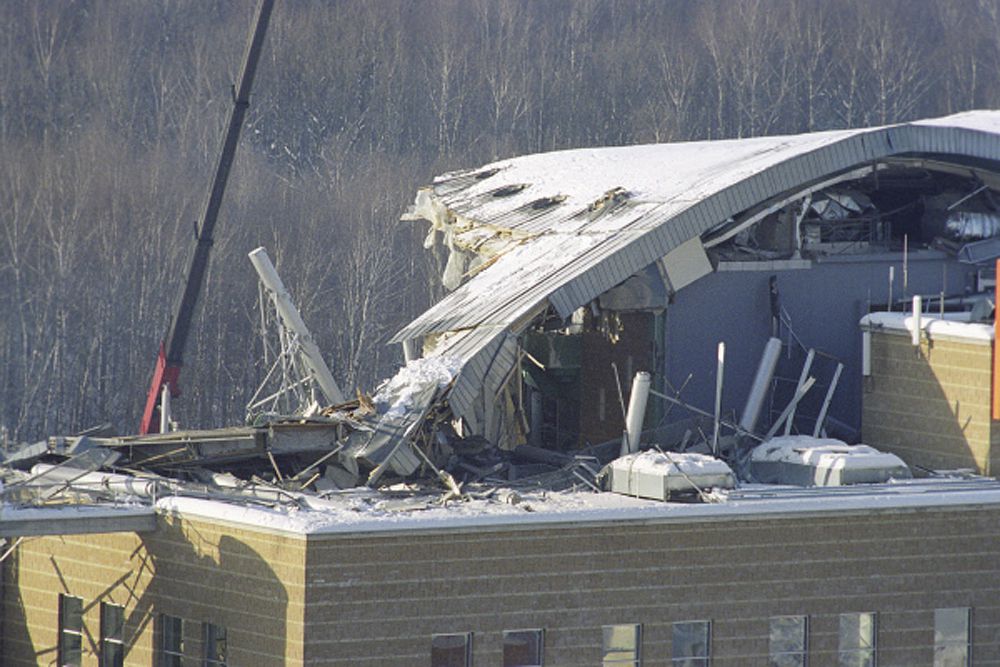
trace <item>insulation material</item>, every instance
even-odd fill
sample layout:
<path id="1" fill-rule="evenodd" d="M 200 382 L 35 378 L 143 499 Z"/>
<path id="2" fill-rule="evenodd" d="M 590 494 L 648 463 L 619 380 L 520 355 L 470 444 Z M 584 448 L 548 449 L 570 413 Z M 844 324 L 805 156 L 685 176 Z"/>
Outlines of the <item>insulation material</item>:
<path id="1" fill-rule="evenodd" d="M 948 217 L 945 224 L 948 235 L 959 241 L 970 241 L 990 238 L 1000 234 L 1000 214 L 993 213 L 966 211 L 954 211 Z"/>

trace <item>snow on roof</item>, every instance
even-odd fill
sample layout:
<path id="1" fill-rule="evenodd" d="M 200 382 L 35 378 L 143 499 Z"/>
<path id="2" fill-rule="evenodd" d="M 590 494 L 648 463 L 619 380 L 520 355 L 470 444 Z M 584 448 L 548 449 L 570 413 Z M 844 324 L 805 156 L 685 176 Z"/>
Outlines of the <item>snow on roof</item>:
<path id="1" fill-rule="evenodd" d="M 947 338 L 964 341 L 990 343 L 994 338 L 994 327 L 992 323 L 968 322 L 968 313 L 957 313 L 952 316 L 941 317 L 922 314 L 920 318 L 920 328 L 928 338 Z M 884 329 L 912 333 L 917 323 L 911 313 L 903 312 L 874 312 L 861 318 L 860 325 L 867 328 Z"/>
<path id="2" fill-rule="evenodd" d="M 885 453 L 866 445 L 848 445 L 841 440 L 800 435 L 792 435 L 773 438 L 759 445 L 752 451 L 751 458 L 753 462 L 778 462 L 799 464 L 817 467 L 843 469 L 884 469 L 905 468 L 905 463 L 894 454 Z"/>
<path id="3" fill-rule="evenodd" d="M 155 529 L 154 509 L 147 505 L 125 501 L 116 503 L 48 505 L 36 506 L 25 506 L 8 503 L 0 503 L 0 537 L 40 535 L 117 532 L 122 531 L 144 531 Z"/>
<path id="4" fill-rule="evenodd" d="M 760 203 L 772 201 L 834 176 L 896 156 L 933 155 L 936 160 L 963 162 L 974 159 L 1000 163 L 1000 111 L 973 111 L 942 118 L 890 126 L 737 140 L 567 150 L 503 160 L 476 169 L 445 174 L 420 192 L 405 218 L 431 221 L 430 244 L 438 237 L 453 251 L 446 274 L 460 286 L 395 335 L 395 343 L 454 331 L 432 354 L 455 354 L 465 362 L 453 391 L 464 395 L 452 405 L 457 415 L 474 420 L 471 407 L 489 379 L 504 377 L 513 362 L 501 363 L 493 359 L 506 331 L 515 333 L 549 305 L 563 318 L 680 246 Z"/>
<path id="5" fill-rule="evenodd" d="M 747 485 L 735 491 L 714 491 L 712 503 L 681 503 L 646 500 L 618 494 L 583 491 L 557 492 L 520 492 L 519 503 L 503 502 L 505 494 L 439 505 L 428 495 L 425 503 L 400 503 L 367 489 L 353 490 L 330 498 L 333 507 L 321 511 L 288 506 L 272 507 L 181 497 L 164 497 L 155 504 L 160 513 L 295 535 L 380 534 L 391 532 L 454 530 L 492 528 L 527 528 L 540 525 L 572 525 L 630 521 L 665 521 L 692 522 L 729 518 L 763 518 L 792 515 L 807 516 L 915 508 L 937 508 L 1000 505 L 1000 483 L 991 479 L 926 479 L 922 480 L 897 480 L 890 483 L 833 488 L 796 488 L 767 485 Z"/>
<path id="6" fill-rule="evenodd" d="M 726 463 L 712 456 L 693 452 L 681 453 L 672 452 L 666 453 L 654 450 L 645 451 L 629 454 L 618 458 L 611 464 L 633 470 L 642 470 L 648 472 L 658 472 L 665 475 L 677 475 L 682 473 L 690 475 L 731 475 L 732 471 Z"/>

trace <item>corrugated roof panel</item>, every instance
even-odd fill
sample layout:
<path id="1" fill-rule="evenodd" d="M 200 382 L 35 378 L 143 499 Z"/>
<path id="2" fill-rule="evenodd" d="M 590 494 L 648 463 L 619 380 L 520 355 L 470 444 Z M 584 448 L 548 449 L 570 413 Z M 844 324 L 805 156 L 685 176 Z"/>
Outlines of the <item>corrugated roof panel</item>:
<path id="1" fill-rule="evenodd" d="M 462 327 L 509 326 L 547 298 L 564 316 L 665 254 L 672 248 L 765 199 L 866 162 L 917 149 L 926 152 L 961 152 L 1000 161 L 1000 112 L 977 112 L 885 129 L 846 130 L 789 137 L 761 137 L 748 140 L 574 150 L 516 158 L 437 181 L 436 191 L 440 204 L 453 210 L 458 205 L 473 224 L 495 223 L 540 234 L 500 259 L 405 328 L 395 340 Z M 617 186 L 639 195 L 641 203 L 598 215 L 580 234 L 572 231 L 586 221 L 573 216 Z M 529 203 L 554 194 L 566 195 L 566 200 L 541 213 Z M 509 197 L 493 197 L 490 193 L 516 183 L 537 184 Z M 486 355 L 486 349 L 469 342 L 470 360 Z M 482 181 L 470 175 L 495 169 L 499 172 Z M 477 363 L 470 378 L 490 371 Z"/>

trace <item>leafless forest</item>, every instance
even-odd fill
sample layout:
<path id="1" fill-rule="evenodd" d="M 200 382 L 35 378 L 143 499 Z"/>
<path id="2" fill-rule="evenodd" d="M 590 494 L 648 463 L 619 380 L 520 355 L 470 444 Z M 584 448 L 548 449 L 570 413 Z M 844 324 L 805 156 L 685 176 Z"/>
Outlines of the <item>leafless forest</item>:
<path id="1" fill-rule="evenodd" d="M 435 298 L 437 267 L 421 246 L 423 230 L 397 220 L 416 189 L 437 173 L 522 153 L 581 146 L 749 136 L 876 124 L 1000 105 L 1000 0 L 662 0 L 279 0 L 274 13 L 246 127 L 218 225 L 210 272 L 187 351 L 178 416 L 185 427 L 237 423 L 261 375 L 257 280 L 245 253 L 266 245 L 344 388 L 369 388 L 402 360 L 386 338 Z M 0 424 L 14 441 L 74 431 L 109 420 L 123 433 L 135 430 L 159 343 L 165 333 L 217 155 L 255 5 L 251 0 L 61 0 L 0 2 Z"/>

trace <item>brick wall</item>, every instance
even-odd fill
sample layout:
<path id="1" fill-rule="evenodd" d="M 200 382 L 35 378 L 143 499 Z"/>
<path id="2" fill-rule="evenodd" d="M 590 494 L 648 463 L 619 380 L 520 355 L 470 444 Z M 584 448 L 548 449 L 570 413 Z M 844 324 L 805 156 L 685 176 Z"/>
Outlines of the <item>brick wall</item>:
<path id="1" fill-rule="evenodd" d="M 643 623 L 645 666 L 670 664 L 672 622 L 704 619 L 713 620 L 713 667 L 767 665 L 768 618 L 775 615 L 804 614 L 810 616 L 810 666 L 836 665 L 838 614 L 871 610 L 879 613 L 880 667 L 932 665 L 933 611 L 939 607 L 974 607 L 976 665 L 1000 665 L 1000 509 L 985 510 L 917 511 L 687 523 L 641 523 L 568 526 L 496 531 L 476 530 L 388 536 L 309 538 L 306 626 L 306 664 L 315 665 L 415 666 L 428 664 L 432 633 L 474 632 L 474 666 L 500 666 L 502 633 L 504 629 L 545 628 L 545 665 L 600 665 L 602 624 Z"/>
<path id="2" fill-rule="evenodd" d="M 202 622 L 208 622 L 228 628 L 231 665 L 301 665 L 302 645 L 304 539 L 169 517 L 159 519 L 156 533 L 141 535 L 130 533 L 27 538 L 4 564 L 3 665 L 55 665 L 57 648 L 58 596 L 62 593 L 82 598 L 84 610 L 83 664 L 97 667 L 101 601 L 125 606 L 126 665 L 153 665 L 155 615 L 163 613 L 185 618 L 185 653 L 193 664 L 200 664 Z"/>
<path id="3" fill-rule="evenodd" d="M 58 592 L 67 592 L 85 600 L 85 665 L 95 665 L 100 600 L 126 605 L 128 665 L 153 665 L 153 615 L 164 612 L 190 620 L 189 664 L 199 664 L 198 624 L 206 620 L 229 628 L 230 665 L 355 665 L 412 667 L 429 664 L 430 640 L 434 633 L 474 632 L 475 667 L 501 665 L 501 635 L 504 629 L 545 628 L 545 665 L 600 665 L 602 624 L 643 623 L 645 666 L 670 664 L 672 622 L 711 619 L 713 667 L 766 665 L 769 617 L 798 614 L 810 616 L 810 666 L 836 665 L 838 614 L 871 610 L 879 613 L 879 666 L 932 665 L 933 615 L 937 607 L 973 607 L 975 665 L 1000 665 L 1000 507 L 730 517 L 716 520 L 660 520 L 337 535 L 285 536 L 199 521 L 163 520 L 157 535 L 100 535 L 27 539 L 5 564 L 4 665 L 50 665 L 55 659 Z"/>
<path id="4" fill-rule="evenodd" d="M 997 471 L 992 461 L 990 403 L 992 350 L 990 345 L 961 342 L 945 339 L 923 340 L 919 353 L 911 344 L 909 335 L 901 332 L 872 332 L 872 376 L 863 380 L 863 406 L 862 439 L 865 443 L 897 454 L 908 463 L 930 468 L 975 468 L 985 474 Z"/>

